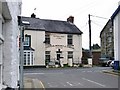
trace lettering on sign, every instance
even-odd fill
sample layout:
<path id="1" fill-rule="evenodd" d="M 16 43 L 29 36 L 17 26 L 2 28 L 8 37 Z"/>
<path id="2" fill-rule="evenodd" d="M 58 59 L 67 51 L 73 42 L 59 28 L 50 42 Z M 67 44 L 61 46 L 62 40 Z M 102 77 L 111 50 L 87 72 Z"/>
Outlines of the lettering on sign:
<path id="1" fill-rule="evenodd" d="M 65 37 L 61 35 L 54 35 L 53 37 L 57 38 L 55 39 L 61 39 Z"/>

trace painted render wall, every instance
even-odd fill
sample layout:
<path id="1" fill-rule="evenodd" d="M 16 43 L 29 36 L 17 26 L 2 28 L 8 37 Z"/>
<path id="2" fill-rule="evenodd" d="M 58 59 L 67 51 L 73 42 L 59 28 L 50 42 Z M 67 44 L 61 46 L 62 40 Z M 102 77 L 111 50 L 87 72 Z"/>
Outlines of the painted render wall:
<path id="1" fill-rule="evenodd" d="M 3 65 L 2 61 L 3 62 L 2 58 L 3 52 L 3 41 L 2 36 L 3 38 L 2 33 L 2 15 L 0 13 L 0 84 L 2 84 L 2 74 L 3 76 L 2 71 L 2 63 Z"/>
<path id="2" fill-rule="evenodd" d="M 73 35 L 73 45 L 75 46 L 68 47 L 67 44 L 67 34 L 51 33 L 50 34 L 50 38 L 51 42 L 50 40 L 51 45 L 45 45 L 44 40 L 45 42 L 45 31 L 25 30 L 24 33 L 24 35 L 31 35 L 31 48 L 35 49 L 34 54 L 35 59 L 34 60 L 34 66 L 45 66 L 45 51 L 51 51 L 51 60 L 53 60 L 57 59 L 57 57 L 56 50 L 57 52 L 59 48 L 60 49 L 62 50 L 62 57 L 64 57 L 63 60 L 63 64 L 67 64 L 68 63 L 67 56 L 68 51 L 72 51 L 74 52 L 73 59 L 77 61 L 79 60 L 79 62 L 81 62 L 82 52 L 82 35 Z"/>
<path id="3" fill-rule="evenodd" d="M 8 14 L 8 17 L 3 16 L 5 20 L 5 23 L 3 25 L 3 35 L 4 39 L 3 52 L 3 68 L 4 66 L 3 71 L 3 81 L 4 85 L 5 85 L 12 88 L 17 88 L 19 77 L 19 53 L 18 40 L 19 30 L 17 20 L 17 16 L 20 15 L 21 11 L 20 13 L 21 6 L 21 2 L 17 2 L 18 1 L 16 0 L 16 2 L 8 2 L 7 2 L 6 6 L 7 4 L 7 10 L 8 10 L 7 12 L 5 8 L 3 8 L 3 11 Z"/>
<path id="4" fill-rule="evenodd" d="M 57 52 L 59 48 L 62 52 L 62 55 L 61 56 L 63 57 L 62 61 L 63 59 L 63 64 L 67 64 L 68 62 L 67 55 L 68 51 L 73 51 L 73 61 L 79 62 L 77 61 L 81 62 L 82 52 L 82 35 L 74 35 L 73 33 L 73 46 L 68 46 L 67 43 L 67 34 L 52 33 L 50 33 L 50 44 L 52 45 L 46 45 L 46 51 L 51 51 L 51 60 L 56 60 L 57 58 L 56 50 Z"/>
<path id="5" fill-rule="evenodd" d="M 45 40 L 45 31 L 39 31 L 35 30 L 37 31 L 33 30 L 25 30 L 24 35 L 27 35 L 25 34 L 30 35 L 31 35 L 31 46 L 34 50 L 35 48 L 34 55 L 34 66 L 37 66 L 35 65 L 40 66 L 45 66 L 45 60 L 44 62 L 45 58 L 45 43 L 43 43 Z"/>
<path id="6" fill-rule="evenodd" d="M 115 56 L 115 60 L 119 60 L 120 62 L 120 47 L 119 49 L 120 45 L 120 24 L 119 26 L 120 22 L 120 11 L 114 19 L 114 48 Z"/>

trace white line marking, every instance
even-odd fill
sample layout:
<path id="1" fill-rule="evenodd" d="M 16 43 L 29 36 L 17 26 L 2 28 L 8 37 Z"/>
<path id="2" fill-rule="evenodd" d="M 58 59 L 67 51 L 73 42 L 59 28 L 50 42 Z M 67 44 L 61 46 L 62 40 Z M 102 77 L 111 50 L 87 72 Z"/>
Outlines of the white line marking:
<path id="1" fill-rule="evenodd" d="M 60 82 L 61 85 L 66 86 L 64 83 Z"/>
<path id="2" fill-rule="evenodd" d="M 83 71 L 81 72 L 85 72 L 87 71 Z"/>
<path id="3" fill-rule="evenodd" d="M 105 85 L 99 83 L 85 78 L 82 78 L 82 79 L 93 83 L 99 85 L 103 87 L 105 87 Z"/>
<path id="4" fill-rule="evenodd" d="M 72 86 L 74 85 L 69 82 L 65 82 L 71 86 Z"/>
<path id="5" fill-rule="evenodd" d="M 54 84 L 56 83 L 50 82 L 52 83 L 48 83 L 49 87 L 57 87 L 59 86 Z"/>
<path id="6" fill-rule="evenodd" d="M 24 75 L 36 75 L 41 74 L 39 75 L 44 74 L 64 74 L 61 72 L 57 73 L 24 73 Z"/>
<path id="7" fill-rule="evenodd" d="M 93 72 L 91 71 L 86 71 L 89 72 Z"/>
<path id="8" fill-rule="evenodd" d="M 79 85 L 84 86 L 83 84 L 79 83 L 78 82 Z"/>
<path id="9" fill-rule="evenodd" d="M 46 74 L 44 73 L 24 73 L 24 75 L 30 75 L 33 74 L 31 75 L 35 74 L 33 75 L 38 74 Z"/>

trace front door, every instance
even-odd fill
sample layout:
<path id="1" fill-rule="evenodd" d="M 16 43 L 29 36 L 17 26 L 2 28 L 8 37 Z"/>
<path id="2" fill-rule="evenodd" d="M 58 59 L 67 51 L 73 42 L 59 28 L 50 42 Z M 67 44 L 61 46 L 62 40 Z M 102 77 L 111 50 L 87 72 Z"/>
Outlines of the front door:
<path id="1" fill-rule="evenodd" d="M 60 61 L 60 54 L 57 54 L 57 60 Z"/>
<path id="2" fill-rule="evenodd" d="M 59 48 L 57 52 L 56 50 L 57 58 L 57 59 L 60 65 L 60 60 L 62 52 Z"/>

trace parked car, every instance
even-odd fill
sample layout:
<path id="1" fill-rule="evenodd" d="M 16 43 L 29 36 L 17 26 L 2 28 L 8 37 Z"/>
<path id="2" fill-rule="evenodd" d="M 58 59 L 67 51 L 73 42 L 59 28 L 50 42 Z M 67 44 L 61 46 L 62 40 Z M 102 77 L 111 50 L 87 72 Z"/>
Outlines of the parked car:
<path id="1" fill-rule="evenodd" d="M 114 66 L 114 60 L 112 61 L 111 62 L 109 66 L 113 68 Z"/>
<path id="2" fill-rule="evenodd" d="M 110 66 L 110 64 L 112 61 L 113 60 L 108 60 L 107 62 L 107 66 Z"/>
<path id="3" fill-rule="evenodd" d="M 111 60 L 108 58 L 99 58 L 99 64 L 102 66 L 109 66 L 112 60 Z"/>

